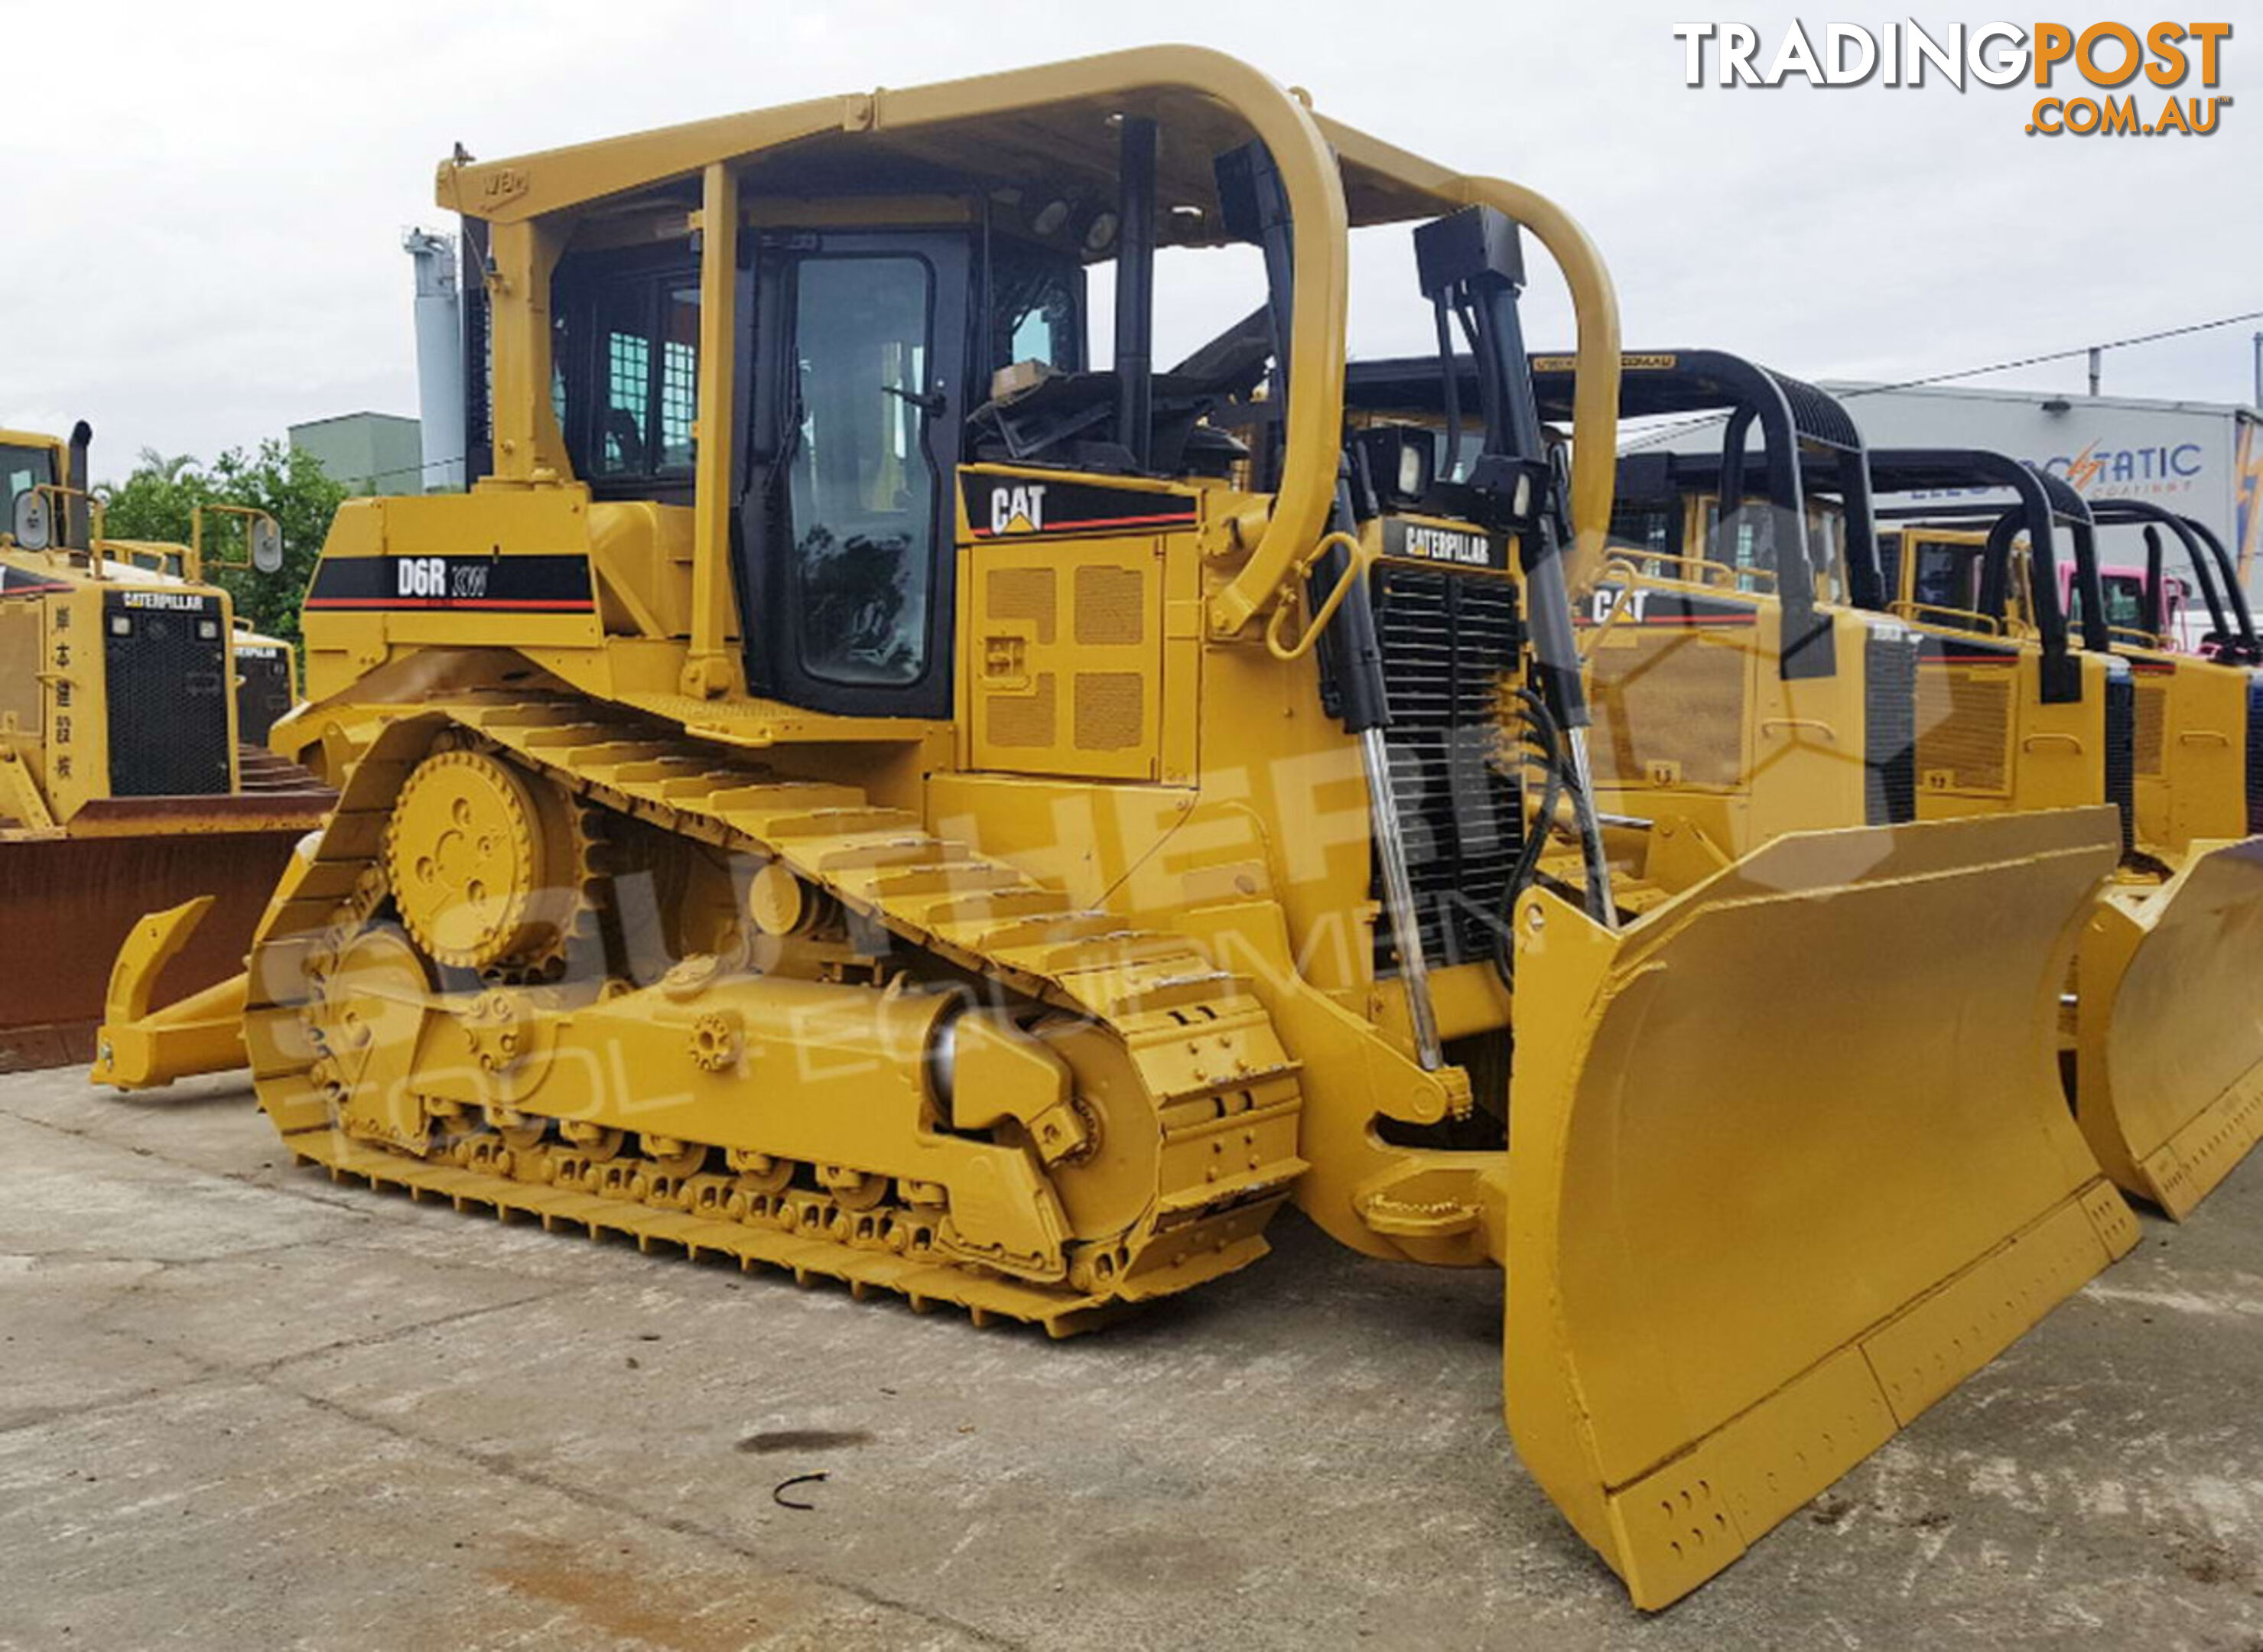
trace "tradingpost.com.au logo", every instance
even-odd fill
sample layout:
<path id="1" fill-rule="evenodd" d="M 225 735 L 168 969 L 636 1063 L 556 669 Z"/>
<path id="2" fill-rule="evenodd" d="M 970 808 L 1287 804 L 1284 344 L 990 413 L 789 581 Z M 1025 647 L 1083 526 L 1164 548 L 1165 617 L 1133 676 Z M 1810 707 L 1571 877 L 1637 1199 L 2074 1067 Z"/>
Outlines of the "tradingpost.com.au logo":
<path id="1" fill-rule="evenodd" d="M 1930 31 L 1913 18 L 1869 26 L 1833 21 L 1814 33 L 1796 19 L 1768 53 L 1759 28 L 1739 22 L 1681 22 L 1671 25 L 1684 51 L 1687 85 L 1775 88 L 1797 78 L 1816 87 L 1921 88 L 1930 85 L 2007 89 L 2030 83 L 2040 94 L 2028 115 L 2027 133 L 2045 135 L 2212 135 L 2233 98 L 2216 94 L 2229 22 L 1979 24 L 1948 24 Z M 2065 96 L 2086 87 L 2100 95 Z"/>

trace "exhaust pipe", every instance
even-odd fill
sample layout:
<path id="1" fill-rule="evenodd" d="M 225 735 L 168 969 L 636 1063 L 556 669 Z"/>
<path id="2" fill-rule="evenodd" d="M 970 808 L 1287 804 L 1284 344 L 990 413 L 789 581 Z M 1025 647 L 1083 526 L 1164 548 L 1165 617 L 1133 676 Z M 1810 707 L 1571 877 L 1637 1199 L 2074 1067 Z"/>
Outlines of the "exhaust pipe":
<path id="1" fill-rule="evenodd" d="M 448 236 L 421 229 L 408 230 L 401 243 L 415 264 L 415 321 L 423 473 L 414 484 L 385 490 L 405 493 L 463 491 L 466 484 L 465 358 L 462 309 L 454 241 Z"/>
<path id="2" fill-rule="evenodd" d="M 1153 119 L 1126 113 L 1121 118 L 1117 274 L 1114 367 L 1118 382 L 1117 438 L 1130 454 L 1134 471 L 1147 472 L 1153 458 L 1152 372 L 1158 128 Z"/>
<path id="3" fill-rule="evenodd" d="M 76 492 L 67 496 L 63 539 L 64 547 L 90 552 L 92 546 L 90 453 L 93 432 L 90 424 L 83 419 L 75 424 L 69 441 L 69 474 L 65 483 Z"/>

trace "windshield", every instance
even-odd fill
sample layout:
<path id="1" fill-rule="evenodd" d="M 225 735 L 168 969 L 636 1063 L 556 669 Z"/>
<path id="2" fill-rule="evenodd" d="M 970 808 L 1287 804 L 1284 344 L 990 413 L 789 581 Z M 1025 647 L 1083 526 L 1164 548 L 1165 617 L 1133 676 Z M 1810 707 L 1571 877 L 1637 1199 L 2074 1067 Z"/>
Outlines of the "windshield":
<path id="1" fill-rule="evenodd" d="M 37 486 L 52 485 L 56 482 L 52 449 L 14 444 L 0 444 L 0 487 L 6 494 L 5 516 L 0 516 L 0 531 L 5 531 L 13 521 L 16 496 Z"/>
<path id="2" fill-rule="evenodd" d="M 2130 572 L 2101 572 L 2100 582 L 2108 626 L 2117 631 L 2151 634 L 2155 628 L 2147 617 L 2143 576 Z M 2067 605 L 2070 626 L 2079 627 L 2081 621 L 2081 591 L 2079 583 L 2070 583 Z"/>

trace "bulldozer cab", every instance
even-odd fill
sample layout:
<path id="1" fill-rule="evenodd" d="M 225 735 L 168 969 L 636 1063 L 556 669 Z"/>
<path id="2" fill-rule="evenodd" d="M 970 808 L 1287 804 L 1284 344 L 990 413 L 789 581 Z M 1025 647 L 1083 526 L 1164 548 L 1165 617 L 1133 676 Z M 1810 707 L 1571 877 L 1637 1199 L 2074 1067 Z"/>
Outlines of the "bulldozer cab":
<path id="1" fill-rule="evenodd" d="M 2142 566 L 2108 562 L 2100 570 L 2100 587 L 2110 633 L 2117 641 L 2141 647 L 2168 648 L 2181 652 L 2199 652 L 2193 624 L 2194 583 L 2186 576 L 2165 572 L 2157 580 Z M 2061 604 L 2079 623 L 2081 598 L 2073 583 L 2073 569 L 2060 568 Z M 2157 529 L 2151 542 L 2159 542 Z"/>
<path id="2" fill-rule="evenodd" d="M 753 322 L 743 392 L 747 438 L 734 480 L 733 569 L 742 673 L 750 691 L 809 710 L 851 716 L 949 717 L 954 699 L 956 533 L 969 416 L 987 402 L 993 376 L 1016 361 L 1035 374 L 1078 375 L 1083 364 L 1085 222 L 1073 241 L 1064 216 L 1049 241 L 965 196 L 939 192 L 888 213 L 871 212 L 859 226 L 852 202 L 769 199 L 747 192 L 743 303 Z M 637 247 L 569 249 L 553 275 L 562 434 L 568 460 L 596 498 L 690 501 L 701 308 L 698 261 L 688 244 L 671 260 Z M 1041 482 L 992 529 L 1046 530 L 1045 489 Z M 1112 392 L 1082 377 L 1081 410 L 1114 415 Z M 1069 495 L 1052 499 L 1052 532 L 1074 518 Z"/>
<path id="3" fill-rule="evenodd" d="M 595 501 L 685 507 L 723 577 L 701 580 L 693 613 L 641 616 L 692 634 L 686 681 L 827 716 L 943 721 L 964 711 L 964 622 L 960 548 L 1077 535 L 1133 540 L 1188 526 L 1200 511 L 1184 483 L 1242 482 L 1290 496 L 1297 514 L 1259 535 L 1264 554 L 1225 605 L 1240 625 L 1279 588 L 1289 529 L 1319 534 L 1332 511 L 1341 434 L 1340 246 L 1300 249 L 1288 231 L 1295 197 L 1310 225 L 1324 195 L 1348 200 L 1350 225 L 1406 222 L 1454 208 L 1399 167 L 1397 154 L 1359 134 L 1319 173 L 1276 156 L 1255 128 L 1205 92 L 1068 95 L 1009 118 L 924 92 L 891 100 L 919 114 L 901 141 L 803 111 L 793 142 L 756 141 L 765 122 L 741 125 L 749 149 L 701 171 L 609 199 L 488 200 L 484 170 L 443 177 L 443 194 L 466 211 L 466 247 L 494 265 L 524 260 L 546 321 L 529 327 L 506 278 L 475 284 L 469 331 L 509 374 L 531 373 L 552 394 L 528 399 L 513 380 L 469 374 L 474 464 L 509 477 L 572 475 Z M 1242 243 L 1263 248 L 1274 289 L 1260 312 L 1168 371 L 1153 359 L 1155 253 Z M 1094 264 L 1114 264 L 1118 286 L 1110 366 L 1091 370 L 1085 275 Z M 1088 744 L 1075 766 L 1147 777 L 1157 768 Z M 536 575 L 503 565 L 511 600 L 540 601 Z M 1301 356 L 1326 388 L 1291 397 L 1289 365 Z M 370 598 L 340 590 L 313 592 L 315 612 Z M 1299 286 L 1328 308 L 1316 317 L 1291 304 Z M 731 443 L 693 440 L 729 419 Z M 452 569 L 437 598 L 463 604 Z M 1269 405 L 1246 405 L 1270 374 Z M 629 602 L 617 580 L 600 603 Z"/>
<path id="4" fill-rule="evenodd" d="M 2031 634 L 2022 595 L 2011 603 L 2012 612 L 2000 619 L 1981 609 L 1988 562 L 1988 535 L 1970 527 L 1918 525 L 1882 529 L 1879 537 L 1882 562 L 1896 612 L 1914 621 L 1942 623 L 1994 633 L 2013 629 Z"/>
<path id="5" fill-rule="evenodd" d="M 15 523 L 18 500 L 43 488 L 52 488 L 65 481 L 66 474 L 62 445 L 53 438 L 33 433 L 0 430 L 0 504 L 4 504 L 6 524 Z M 6 530 L 12 539 L 12 526 Z"/>

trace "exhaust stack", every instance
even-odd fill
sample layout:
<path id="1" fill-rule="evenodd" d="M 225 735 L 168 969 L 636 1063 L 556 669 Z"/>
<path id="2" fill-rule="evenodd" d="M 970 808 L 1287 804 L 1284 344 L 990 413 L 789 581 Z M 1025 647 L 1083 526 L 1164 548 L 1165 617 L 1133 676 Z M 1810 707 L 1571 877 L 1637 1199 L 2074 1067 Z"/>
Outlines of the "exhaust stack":
<path id="1" fill-rule="evenodd" d="M 462 316 L 453 238 L 419 228 L 406 232 L 402 244 L 415 264 L 415 319 L 423 467 L 423 492 L 461 492 L 466 485 Z"/>
<path id="2" fill-rule="evenodd" d="M 93 539 L 90 504 L 91 479 L 90 453 L 93 432 L 90 424 L 83 419 L 75 424 L 69 440 L 68 462 L 69 469 L 68 485 L 77 491 L 68 498 L 61 543 L 70 549 L 91 550 Z"/>

